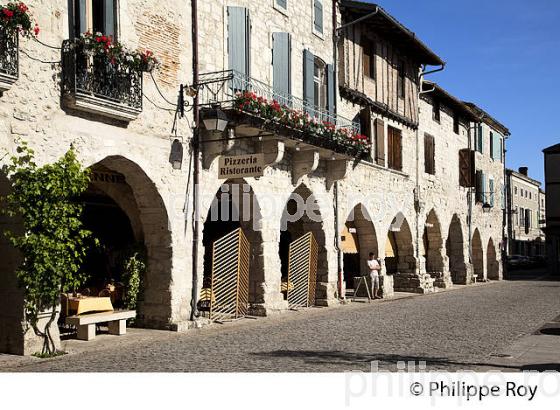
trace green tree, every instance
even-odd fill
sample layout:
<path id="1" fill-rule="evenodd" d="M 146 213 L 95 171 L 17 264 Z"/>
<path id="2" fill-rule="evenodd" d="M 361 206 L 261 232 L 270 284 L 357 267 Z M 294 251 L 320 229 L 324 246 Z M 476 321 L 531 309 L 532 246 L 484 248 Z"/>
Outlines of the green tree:
<path id="1" fill-rule="evenodd" d="M 88 242 L 95 241 L 92 237 L 91 232 L 83 229 L 81 218 L 83 205 L 75 200 L 87 189 L 89 178 L 89 170 L 83 168 L 76 158 L 73 147 L 55 163 L 39 166 L 35 163 L 33 150 L 23 141 L 17 149 L 17 153 L 3 169 L 10 181 L 12 190 L 5 199 L 7 215 L 21 219 L 24 231 L 19 235 L 12 232 L 5 232 L 11 243 L 22 254 L 22 262 L 16 272 L 18 282 L 24 293 L 26 320 L 37 336 L 43 338 L 42 355 L 53 355 L 57 353 L 54 340 L 51 333 L 51 326 L 55 320 L 61 292 L 66 292 L 76 289 L 86 280 L 80 269 L 88 248 Z M 41 329 L 38 322 L 39 314 L 46 311 L 51 313 L 45 327 Z"/>

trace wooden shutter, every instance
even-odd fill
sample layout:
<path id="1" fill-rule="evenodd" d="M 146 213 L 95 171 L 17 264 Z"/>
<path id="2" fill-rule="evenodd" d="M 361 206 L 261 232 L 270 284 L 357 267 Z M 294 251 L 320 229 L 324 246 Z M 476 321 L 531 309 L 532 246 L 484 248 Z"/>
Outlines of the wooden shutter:
<path id="1" fill-rule="evenodd" d="M 375 121 L 375 145 L 376 149 L 375 159 L 376 163 L 381 166 L 385 166 L 385 143 L 384 122 L 382 119 L 377 118 Z"/>
<path id="2" fill-rule="evenodd" d="M 334 72 L 334 68 L 332 64 L 328 64 L 326 67 L 327 81 L 327 108 L 329 115 L 334 116 L 335 108 L 335 89 Z"/>
<path id="3" fill-rule="evenodd" d="M 494 186 L 494 181 L 493 179 L 489 179 L 489 190 L 488 188 L 489 194 L 489 203 L 493 208 L 494 206 L 495 197 Z"/>
<path id="4" fill-rule="evenodd" d="M 483 183 L 483 178 L 482 171 L 476 171 L 476 188 L 475 201 L 479 203 L 480 203 L 484 202 L 483 193 L 483 187 L 482 189 Z"/>
<path id="5" fill-rule="evenodd" d="M 476 187 L 475 164 L 475 150 L 463 149 L 459 151 L 459 185 L 465 187 Z"/>
<path id="6" fill-rule="evenodd" d="M 322 1 L 318 0 L 314 0 L 314 27 L 316 31 L 322 34 L 323 32 L 323 8 Z"/>
<path id="7" fill-rule="evenodd" d="M 275 92 L 285 96 L 289 96 L 291 92 L 291 74 L 290 70 L 291 62 L 291 42 L 290 35 L 286 33 L 277 32 L 273 34 L 273 87 Z"/>
<path id="8" fill-rule="evenodd" d="M 238 72 L 244 75 L 249 75 L 249 13 L 248 9 L 241 7 L 234 7 L 230 6 L 228 9 L 228 48 L 229 68 Z"/>
<path id="9" fill-rule="evenodd" d="M 395 160 L 394 155 L 394 147 L 393 132 L 393 128 L 389 126 L 388 128 L 387 141 L 387 147 L 388 167 L 393 169 L 394 167 Z"/>
<path id="10" fill-rule="evenodd" d="M 115 7 L 114 0 L 104 0 L 104 34 L 110 36 L 115 37 Z"/>
<path id="11" fill-rule="evenodd" d="M 486 185 L 486 175 L 485 173 L 481 171 L 481 190 L 482 202 L 483 204 L 488 202 Z"/>
<path id="12" fill-rule="evenodd" d="M 402 134 L 400 130 L 396 130 L 392 131 L 394 132 L 394 138 L 395 160 L 395 169 L 398 170 L 402 170 Z"/>
<path id="13" fill-rule="evenodd" d="M 425 172 L 429 174 L 435 174 L 435 142 L 434 137 L 428 134 L 424 134 L 424 152 L 425 168 Z"/>
<path id="14" fill-rule="evenodd" d="M 307 48 L 304 52 L 304 59 L 303 71 L 304 87 L 303 94 L 305 102 L 307 107 L 314 107 L 316 102 L 314 100 L 314 56 Z"/>

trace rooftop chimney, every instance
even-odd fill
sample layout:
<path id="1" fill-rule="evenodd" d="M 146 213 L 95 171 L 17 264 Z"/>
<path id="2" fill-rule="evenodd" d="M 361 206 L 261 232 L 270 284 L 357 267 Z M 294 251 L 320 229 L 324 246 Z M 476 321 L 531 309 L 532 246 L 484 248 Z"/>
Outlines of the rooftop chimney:
<path id="1" fill-rule="evenodd" d="M 528 167 L 519 167 L 519 173 L 525 176 L 528 176 Z"/>

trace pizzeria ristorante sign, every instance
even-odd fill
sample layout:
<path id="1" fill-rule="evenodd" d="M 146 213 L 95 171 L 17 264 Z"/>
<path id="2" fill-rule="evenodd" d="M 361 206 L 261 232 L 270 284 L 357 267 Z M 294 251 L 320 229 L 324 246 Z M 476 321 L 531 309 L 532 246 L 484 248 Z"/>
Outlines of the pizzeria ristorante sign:
<path id="1" fill-rule="evenodd" d="M 232 156 L 221 156 L 219 159 L 219 165 L 218 178 L 221 179 L 235 178 L 256 177 L 263 176 L 264 168 L 264 153 L 258 153 L 256 154 L 252 154 Z"/>

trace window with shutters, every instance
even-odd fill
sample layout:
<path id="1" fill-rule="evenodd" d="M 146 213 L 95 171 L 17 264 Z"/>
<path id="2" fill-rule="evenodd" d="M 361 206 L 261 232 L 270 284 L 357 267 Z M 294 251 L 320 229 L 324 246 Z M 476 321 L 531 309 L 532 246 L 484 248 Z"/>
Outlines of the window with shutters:
<path id="1" fill-rule="evenodd" d="M 117 0 L 72 0 L 72 33 L 74 37 L 78 37 L 83 33 L 87 32 L 94 33 L 101 33 L 108 36 L 111 36 L 116 39 L 116 14 Z"/>
<path id="2" fill-rule="evenodd" d="M 313 31 L 318 34 L 322 36 L 323 34 L 323 4 L 321 0 L 313 0 Z"/>
<path id="3" fill-rule="evenodd" d="M 388 163 L 388 167 L 392 169 L 402 171 L 402 134 L 401 130 L 388 126 L 388 145 L 387 149 Z"/>
<path id="4" fill-rule="evenodd" d="M 376 60 L 375 53 L 376 47 L 375 42 L 371 40 L 366 38 L 367 39 L 362 40 L 363 60 L 363 75 L 371 79 L 376 79 Z"/>
<path id="5" fill-rule="evenodd" d="M 433 100 L 432 103 L 432 119 L 437 122 L 439 123 L 440 121 L 441 116 L 440 103 L 438 100 Z"/>
<path id="6" fill-rule="evenodd" d="M 326 64 L 319 58 L 315 56 L 314 63 L 314 102 L 316 107 L 321 110 L 327 110 L 327 104 L 328 100 L 327 95 L 327 87 Z"/>
<path id="7" fill-rule="evenodd" d="M 458 114 L 455 113 L 453 117 L 453 130 L 455 134 L 459 134 L 459 128 L 460 122 Z"/>
<path id="8" fill-rule="evenodd" d="M 489 150 L 491 158 L 494 159 L 496 158 L 495 151 L 494 151 L 496 147 L 495 146 L 494 134 L 491 130 L 489 133 Z"/>
<path id="9" fill-rule="evenodd" d="M 425 173 L 435 175 L 435 141 L 433 136 L 425 133 L 424 138 L 424 151 L 425 169 Z"/>
<path id="10" fill-rule="evenodd" d="M 406 74 L 405 76 L 406 70 L 406 66 L 404 60 L 400 60 L 398 64 L 398 73 L 397 88 L 398 96 L 401 98 L 405 98 L 406 88 L 405 82 Z"/>

